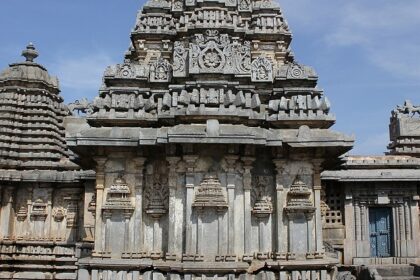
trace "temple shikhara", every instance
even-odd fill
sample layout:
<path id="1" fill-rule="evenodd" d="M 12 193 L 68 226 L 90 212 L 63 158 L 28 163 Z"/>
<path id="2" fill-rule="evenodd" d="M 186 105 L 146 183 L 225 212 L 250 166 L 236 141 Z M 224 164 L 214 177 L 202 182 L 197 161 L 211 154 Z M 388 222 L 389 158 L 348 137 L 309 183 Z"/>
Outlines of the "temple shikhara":
<path id="1" fill-rule="evenodd" d="M 0 75 L 0 279 L 163 280 L 340 280 L 396 278 L 415 279 L 420 272 L 419 196 L 420 190 L 420 108 L 407 101 L 391 113 L 389 152 L 383 156 L 343 156 L 353 148 L 354 139 L 330 128 L 335 123 L 326 94 L 317 86 L 318 77 L 313 68 L 297 63 L 290 48 L 292 34 L 278 4 L 272 0 L 149 0 L 138 14 L 131 36 L 131 44 L 120 64 L 105 68 L 102 87 L 92 102 L 85 99 L 66 105 L 60 95 L 58 80 L 37 62 L 38 52 L 32 43 L 23 52 L 24 62 L 11 64 Z"/>

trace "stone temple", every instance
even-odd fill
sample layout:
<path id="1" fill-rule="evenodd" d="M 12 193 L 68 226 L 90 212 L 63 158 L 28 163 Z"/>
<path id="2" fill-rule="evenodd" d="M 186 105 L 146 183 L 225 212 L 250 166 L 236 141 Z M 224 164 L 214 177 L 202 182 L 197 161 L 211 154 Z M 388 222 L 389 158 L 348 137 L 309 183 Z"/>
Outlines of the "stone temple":
<path id="1" fill-rule="evenodd" d="M 292 35 L 278 4 L 271 0 L 149 0 L 138 14 L 131 36 L 132 43 L 121 64 L 109 66 L 104 72 L 103 83 L 96 98 L 91 102 L 85 99 L 65 106 L 57 80 L 35 61 L 39 53 L 31 43 L 22 53 L 26 61 L 12 64 L 0 74 L 0 279 L 161 280 L 303 280 L 414 278 L 420 273 L 419 196 L 420 188 L 420 108 L 407 102 L 393 111 L 391 116 L 389 153 L 383 156 L 342 156 L 353 147 L 354 138 L 329 129 L 335 122 L 328 99 L 317 86 L 318 76 L 311 67 L 296 63 L 290 47 Z"/>

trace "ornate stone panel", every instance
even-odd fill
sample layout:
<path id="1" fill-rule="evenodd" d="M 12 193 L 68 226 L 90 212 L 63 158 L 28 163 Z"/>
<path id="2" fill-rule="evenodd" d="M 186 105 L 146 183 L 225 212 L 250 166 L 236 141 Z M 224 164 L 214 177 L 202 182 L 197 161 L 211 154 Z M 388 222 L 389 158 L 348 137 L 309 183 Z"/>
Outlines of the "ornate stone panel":
<path id="1" fill-rule="evenodd" d="M 251 65 L 250 43 L 246 42 L 240 43 L 239 39 L 232 40 L 230 36 L 226 34 L 219 34 L 219 31 L 210 29 L 205 32 L 205 34 L 196 34 L 192 43 L 190 43 L 189 60 L 189 73 L 193 74 L 208 73 L 235 74 L 249 74 L 251 69 Z"/>

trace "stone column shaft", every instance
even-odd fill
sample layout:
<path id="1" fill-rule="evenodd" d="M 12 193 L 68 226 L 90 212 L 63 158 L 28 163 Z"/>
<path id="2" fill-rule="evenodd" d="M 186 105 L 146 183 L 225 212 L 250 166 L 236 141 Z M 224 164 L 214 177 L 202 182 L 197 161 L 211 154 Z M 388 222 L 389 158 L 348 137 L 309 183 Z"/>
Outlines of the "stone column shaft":
<path id="1" fill-rule="evenodd" d="M 168 181 L 169 189 L 169 211 L 168 243 L 168 252 L 167 259 L 169 258 L 173 260 L 176 260 L 178 254 L 180 254 L 182 249 L 182 239 L 180 235 L 182 235 L 182 231 L 181 224 L 177 222 L 177 214 L 180 215 L 180 213 L 177 213 L 176 203 L 177 197 L 177 183 L 178 175 L 177 170 L 178 162 L 180 161 L 180 157 L 168 157 L 167 160 L 169 164 L 169 177 Z"/>
<path id="2" fill-rule="evenodd" d="M 229 206 L 228 213 L 228 255 L 232 256 L 235 255 L 235 229 L 234 208 L 235 189 L 236 185 L 236 176 L 235 171 L 236 163 L 240 156 L 234 155 L 226 155 L 225 159 L 227 163 L 227 182 L 228 202 Z"/>
<path id="3" fill-rule="evenodd" d="M 107 159 L 106 157 L 96 157 L 95 160 L 97 162 L 96 175 L 96 193 L 97 191 L 96 200 L 96 211 L 95 220 L 96 218 L 95 227 L 95 241 L 94 252 L 100 252 L 105 250 L 104 246 L 103 233 L 104 224 L 106 221 L 102 216 L 102 208 L 103 202 L 105 198 L 103 197 L 104 193 L 105 175 L 104 170 Z"/>
<path id="4" fill-rule="evenodd" d="M 322 228 L 321 205 L 321 192 L 322 188 L 321 183 L 321 165 L 322 161 L 318 160 L 314 160 L 313 177 L 313 181 L 314 187 L 313 185 L 314 193 L 314 203 L 316 208 L 315 217 L 315 233 L 316 251 L 319 255 L 320 252 L 322 254 L 324 250 L 323 245 Z"/>
<path id="5" fill-rule="evenodd" d="M 195 178 L 194 170 L 196 161 L 199 157 L 195 155 L 187 155 L 183 158 L 186 163 L 186 200 L 185 207 L 186 219 L 185 217 L 186 225 L 186 233 L 185 231 L 186 239 L 186 253 L 190 255 L 192 254 L 196 254 L 196 243 L 194 239 L 195 234 L 193 233 L 192 226 L 192 206 L 194 194 Z"/>
<path id="6" fill-rule="evenodd" d="M 143 240 L 143 198 L 144 176 L 144 170 L 146 158 L 138 157 L 134 159 L 135 163 L 135 199 L 134 222 L 134 246 L 130 250 L 138 253 L 142 252 L 144 247 Z"/>
<path id="7" fill-rule="evenodd" d="M 11 216 L 12 212 L 13 197 L 14 187 L 12 186 L 8 186 L 4 188 L 2 197 L 3 199 L 3 203 L 1 203 L 2 208 L 1 211 L 1 222 L 0 226 L 1 238 L 4 239 L 9 239 L 10 237 Z"/>
<path id="8" fill-rule="evenodd" d="M 241 159 L 244 163 L 243 183 L 244 193 L 244 252 L 246 256 L 250 256 L 252 252 L 251 251 L 252 234 L 251 213 L 252 209 L 251 200 L 252 176 L 251 173 L 252 165 L 255 160 L 255 157 L 242 157 Z"/>
<path id="9" fill-rule="evenodd" d="M 276 213 L 277 239 L 276 241 L 278 258 L 285 258 L 286 254 L 288 250 L 285 246 L 286 241 L 284 236 L 287 236 L 287 232 L 285 232 L 285 228 L 283 218 L 283 210 L 285 197 L 284 193 L 283 176 L 284 169 L 286 162 L 285 160 L 278 159 L 273 161 L 275 165 L 277 173 L 276 176 Z"/>

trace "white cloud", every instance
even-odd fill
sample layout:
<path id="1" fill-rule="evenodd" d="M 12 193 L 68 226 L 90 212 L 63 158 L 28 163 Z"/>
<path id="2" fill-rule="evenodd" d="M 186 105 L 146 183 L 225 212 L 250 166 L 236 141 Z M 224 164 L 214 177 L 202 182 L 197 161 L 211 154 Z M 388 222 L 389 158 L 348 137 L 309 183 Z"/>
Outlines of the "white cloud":
<path id="1" fill-rule="evenodd" d="M 326 42 L 331 46 L 356 46 L 363 51 L 366 57 L 371 63 L 397 77 L 410 77 L 416 79 L 420 79 L 420 34 L 418 31 L 420 27 L 420 1 L 407 0 L 403 2 L 399 1 L 386 2 L 380 1 L 383 5 L 370 5 L 365 2 L 361 3 L 354 2 L 346 5 L 338 12 L 340 15 L 336 24 L 332 24 L 331 30 L 325 37 Z"/>

